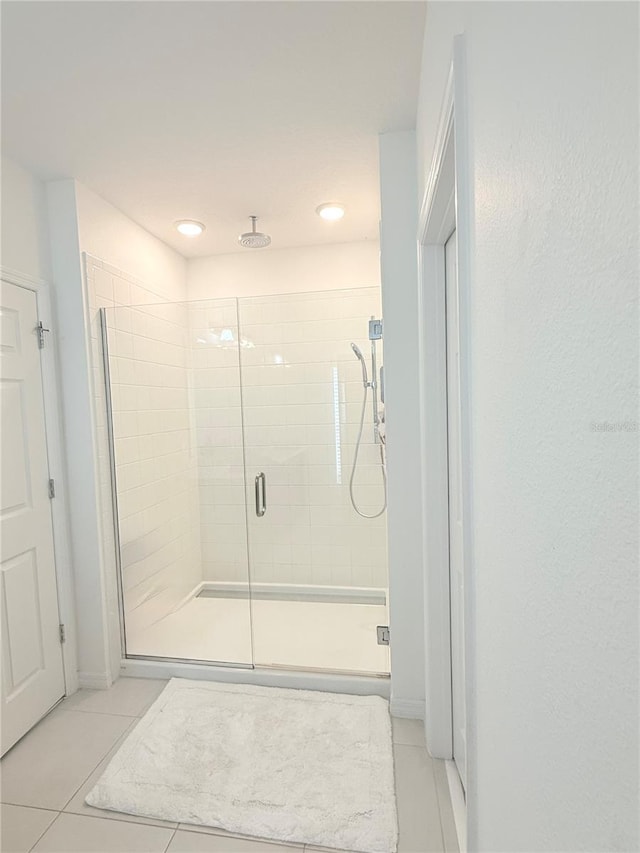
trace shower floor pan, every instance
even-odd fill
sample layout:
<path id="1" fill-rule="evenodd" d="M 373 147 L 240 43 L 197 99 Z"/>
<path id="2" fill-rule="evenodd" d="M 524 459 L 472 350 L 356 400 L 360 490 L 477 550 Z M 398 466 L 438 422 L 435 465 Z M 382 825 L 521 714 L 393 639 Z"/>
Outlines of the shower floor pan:
<path id="1" fill-rule="evenodd" d="M 252 590 L 251 600 L 238 589 L 222 594 L 222 590 L 205 587 L 174 612 L 141 630 L 136 629 L 134 613 L 126 619 L 127 656 L 222 663 L 233 665 L 286 668 L 306 670 L 385 675 L 389 674 L 389 648 L 377 643 L 377 625 L 387 625 L 387 610 L 384 591 L 364 591 L 364 596 L 356 591 L 336 598 L 335 594 L 318 592 L 319 597 L 291 593 L 291 597 L 273 597 L 271 591 Z"/>

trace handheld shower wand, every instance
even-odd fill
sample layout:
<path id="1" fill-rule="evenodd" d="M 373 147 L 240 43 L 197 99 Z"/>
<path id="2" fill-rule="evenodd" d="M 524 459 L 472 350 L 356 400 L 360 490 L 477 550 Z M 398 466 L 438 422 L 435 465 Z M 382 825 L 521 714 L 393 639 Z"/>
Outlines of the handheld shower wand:
<path id="1" fill-rule="evenodd" d="M 387 505 L 387 489 L 386 468 L 384 448 L 384 440 L 379 431 L 380 419 L 378 411 L 377 394 L 377 370 L 375 341 L 382 337 L 382 322 L 372 318 L 369 327 L 369 335 L 371 342 L 372 378 L 369 382 L 366 363 L 361 350 L 355 343 L 351 342 L 351 348 L 361 364 L 363 386 L 364 390 L 360 421 L 349 485 L 349 490 L 352 506 L 361 517 L 369 519 L 377 518 L 385 512 Z M 372 393 L 374 439 L 380 448 L 380 456 L 384 493 L 384 503 L 379 512 L 370 515 L 361 511 L 356 502 L 354 495 L 354 482 L 362 438 L 367 400 L 367 393 L 370 388 Z"/>
<path id="2" fill-rule="evenodd" d="M 364 357 L 361 350 L 356 344 L 352 342 L 351 347 L 356 356 L 361 362 L 363 382 L 365 389 L 370 386 L 368 379 L 367 369 Z"/>

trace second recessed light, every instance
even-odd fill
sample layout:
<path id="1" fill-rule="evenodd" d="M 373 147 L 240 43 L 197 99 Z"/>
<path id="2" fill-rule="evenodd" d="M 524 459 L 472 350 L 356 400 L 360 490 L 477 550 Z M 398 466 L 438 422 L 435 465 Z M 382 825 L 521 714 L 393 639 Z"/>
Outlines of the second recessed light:
<path id="1" fill-rule="evenodd" d="M 326 203 L 322 204 L 316 208 L 317 214 L 326 221 L 336 221 L 340 219 L 344 216 L 345 212 L 344 206 L 338 203 L 333 202 L 331 203 Z"/>

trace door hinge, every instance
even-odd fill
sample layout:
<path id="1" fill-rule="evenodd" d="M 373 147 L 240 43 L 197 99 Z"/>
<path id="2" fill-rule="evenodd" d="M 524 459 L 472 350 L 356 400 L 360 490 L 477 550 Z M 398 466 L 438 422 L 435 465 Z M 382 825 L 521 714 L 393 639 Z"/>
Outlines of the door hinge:
<path id="1" fill-rule="evenodd" d="M 59 633 L 60 643 L 63 644 L 66 642 L 66 636 L 65 625 L 60 623 L 59 628 Z"/>
<path id="2" fill-rule="evenodd" d="M 35 330 L 38 338 L 38 345 L 40 349 L 43 349 L 45 345 L 45 340 L 44 333 L 50 331 L 50 329 L 44 327 L 41 320 L 37 325 Z"/>
<path id="3" fill-rule="evenodd" d="M 379 645 L 390 646 L 390 631 L 388 626 L 377 626 L 377 641 Z"/>
<path id="4" fill-rule="evenodd" d="M 48 495 L 51 500 L 55 497 L 55 483 L 54 479 L 49 479 L 48 484 Z"/>

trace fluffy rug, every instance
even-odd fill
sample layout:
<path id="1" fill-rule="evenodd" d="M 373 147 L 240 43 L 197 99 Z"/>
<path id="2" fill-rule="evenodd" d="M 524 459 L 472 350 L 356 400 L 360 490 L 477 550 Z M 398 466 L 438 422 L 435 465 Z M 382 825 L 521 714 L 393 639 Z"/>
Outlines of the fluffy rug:
<path id="1" fill-rule="evenodd" d="M 365 853 L 393 853 L 398 845 L 390 719 L 386 700 L 380 698 L 177 679 L 172 680 L 120 748 L 85 801 L 92 806 L 137 815 L 222 828 L 230 832 L 269 839 L 318 845 Z"/>

